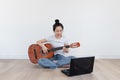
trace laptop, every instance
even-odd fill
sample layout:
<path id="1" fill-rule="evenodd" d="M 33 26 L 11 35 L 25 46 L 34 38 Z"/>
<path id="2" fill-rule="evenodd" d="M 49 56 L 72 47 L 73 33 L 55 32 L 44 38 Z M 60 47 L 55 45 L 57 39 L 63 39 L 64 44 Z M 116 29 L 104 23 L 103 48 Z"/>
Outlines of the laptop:
<path id="1" fill-rule="evenodd" d="M 61 70 L 61 72 L 68 76 L 73 76 L 77 75 L 86 74 L 93 72 L 93 69 L 95 56 L 91 56 L 89 57 L 84 57 L 71 59 L 70 65 L 70 69 L 67 69 Z"/>

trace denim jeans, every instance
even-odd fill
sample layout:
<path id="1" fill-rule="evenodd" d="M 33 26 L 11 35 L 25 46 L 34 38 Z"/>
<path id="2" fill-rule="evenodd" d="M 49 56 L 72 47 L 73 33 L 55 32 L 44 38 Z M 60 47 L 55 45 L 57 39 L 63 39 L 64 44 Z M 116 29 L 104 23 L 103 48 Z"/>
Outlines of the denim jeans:
<path id="1" fill-rule="evenodd" d="M 57 54 L 55 55 L 53 55 L 55 56 L 49 59 L 47 58 L 40 58 L 38 62 L 39 65 L 45 68 L 50 68 L 54 69 L 61 66 L 68 64 L 70 64 L 71 59 L 75 57 L 74 56 L 64 57 L 63 55 Z M 57 60 L 57 62 L 56 63 L 52 61 Z"/>

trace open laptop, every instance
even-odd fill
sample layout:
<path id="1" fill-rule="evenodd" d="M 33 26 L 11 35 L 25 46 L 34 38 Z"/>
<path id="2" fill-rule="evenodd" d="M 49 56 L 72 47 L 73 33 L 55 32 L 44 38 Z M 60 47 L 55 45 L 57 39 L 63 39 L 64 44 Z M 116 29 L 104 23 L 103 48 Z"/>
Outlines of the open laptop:
<path id="1" fill-rule="evenodd" d="M 62 71 L 65 75 L 69 76 L 73 76 L 78 75 L 85 74 L 93 72 L 93 69 L 95 56 L 92 56 L 88 57 L 84 57 L 71 59 L 70 68 L 70 69 L 61 70 L 61 73 Z"/>

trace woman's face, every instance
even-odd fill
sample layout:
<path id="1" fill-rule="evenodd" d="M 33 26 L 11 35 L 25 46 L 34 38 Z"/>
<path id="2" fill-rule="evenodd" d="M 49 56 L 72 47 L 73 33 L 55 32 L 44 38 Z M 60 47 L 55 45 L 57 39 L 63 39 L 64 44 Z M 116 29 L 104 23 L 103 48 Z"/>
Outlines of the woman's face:
<path id="1" fill-rule="evenodd" d="M 59 36 L 63 36 L 62 35 L 63 30 L 61 26 L 57 26 L 54 32 L 56 36 L 61 37 Z"/>

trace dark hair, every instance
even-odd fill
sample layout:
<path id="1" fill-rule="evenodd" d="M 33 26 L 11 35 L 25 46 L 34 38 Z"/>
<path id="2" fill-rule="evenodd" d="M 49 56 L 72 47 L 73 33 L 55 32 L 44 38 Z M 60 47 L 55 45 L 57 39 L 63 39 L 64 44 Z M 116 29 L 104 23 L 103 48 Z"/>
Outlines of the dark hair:
<path id="1" fill-rule="evenodd" d="M 60 23 L 58 19 L 57 20 L 56 18 L 55 23 L 53 26 L 53 31 L 55 31 L 55 29 L 59 26 L 61 26 L 62 29 L 64 29 L 63 25 Z"/>

